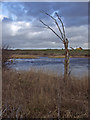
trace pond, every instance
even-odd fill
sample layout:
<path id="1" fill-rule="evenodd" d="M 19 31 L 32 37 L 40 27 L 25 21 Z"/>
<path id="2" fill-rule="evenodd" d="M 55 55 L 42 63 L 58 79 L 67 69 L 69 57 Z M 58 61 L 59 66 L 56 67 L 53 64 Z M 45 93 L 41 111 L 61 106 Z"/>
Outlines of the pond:
<path id="1" fill-rule="evenodd" d="M 40 57 L 36 59 L 11 59 L 9 60 L 14 62 L 10 64 L 7 66 L 11 69 L 14 69 L 18 71 L 19 70 L 24 70 L 26 71 L 31 69 L 40 70 L 51 71 L 57 73 L 59 75 L 60 73 L 60 75 L 64 73 L 64 58 L 52 58 L 44 57 Z M 81 76 L 88 75 L 88 71 L 89 65 L 88 67 L 88 62 L 90 59 L 90 58 L 70 58 L 70 74 L 76 76 Z"/>

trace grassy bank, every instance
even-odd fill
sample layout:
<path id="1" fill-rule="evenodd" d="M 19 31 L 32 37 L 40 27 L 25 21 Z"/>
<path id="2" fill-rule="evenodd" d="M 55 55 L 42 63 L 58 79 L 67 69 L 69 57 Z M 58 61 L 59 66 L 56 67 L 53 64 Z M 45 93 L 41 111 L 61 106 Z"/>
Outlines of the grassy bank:
<path id="1" fill-rule="evenodd" d="M 31 59 L 38 58 L 40 56 L 32 55 L 12 55 L 11 58 L 18 59 Z"/>
<path id="2" fill-rule="evenodd" d="M 65 56 L 63 55 L 56 55 L 52 56 L 54 55 L 50 56 L 51 55 L 46 56 L 42 55 L 43 56 L 35 55 L 13 55 L 9 58 L 16 59 L 33 59 L 41 57 L 56 58 L 65 58 Z M 90 58 L 90 57 L 86 56 L 70 56 L 70 58 Z"/>
<path id="3" fill-rule="evenodd" d="M 65 50 L 51 49 L 47 49 L 43 50 L 8 50 L 8 55 L 10 53 L 11 54 L 11 58 L 37 58 L 39 56 L 44 56 L 58 58 L 63 58 L 65 54 Z M 90 57 L 90 53 L 89 55 L 90 51 L 89 53 L 90 50 L 70 50 L 70 56 L 73 57 Z"/>
<path id="4" fill-rule="evenodd" d="M 71 77 L 69 79 L 66 86 L 63 80 L 63 78 L 61 75 L 60 77 L 53 73 L 45 73 L 42 71 L 34 72 L 36 71 L 32 70 L 27 72 L 21 72 L 23 71 L 18 72 L 9 70 L 3 70 L 3 82 L 2 90 L 3 110 L 3 117 L 16 118 L 41 118 L 57 118 L 58 116 L 58 109 L 60 106 L 61 114 L 62 118 L 83 118 L 88 116 L 88 92 L 87 94 L 88 86 L 88 77 L 79 78 Z"/>

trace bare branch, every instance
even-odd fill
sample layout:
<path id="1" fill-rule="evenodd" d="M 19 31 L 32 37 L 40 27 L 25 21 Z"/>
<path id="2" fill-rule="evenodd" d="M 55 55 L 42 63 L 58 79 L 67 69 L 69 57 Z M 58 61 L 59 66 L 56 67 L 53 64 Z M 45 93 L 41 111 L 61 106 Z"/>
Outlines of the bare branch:
<path id="1" fill-rule="evenodd" d="M 55 13 L 58 18 L 60 21 L 62 25 L 64 37 L 65 39 L 65 34 L 64 25 L 61 19 L 58 14 L 59 13 Z"/>
<path id="2" fill-rule="evenodd" d="M 43 13 L 47 15 L 53 19 L 54 20 L 56 19 L 54 18 L 50 15 L 47 13 L 43 11 L 40 11 Z"/>
<path id="3" fill-rule="evenodd" d="M 40 22 L 53 32 L 59 39 L 61 39 L 62 42 L 63 40 L 52 28 L 46 24 L 41 20 L 40 21 Z"/>
<path id="4" fill-rule="evenodd" d="M 63 34 L 61 30 L 57 21 L 54 17 L 47 13 L 43 11 L 40 11 L 43 13 L 47 15 L 52 18 L 55 22 L 57 26 L 60 33 L 61 33 L 62 38 L 63 40 Z"/>

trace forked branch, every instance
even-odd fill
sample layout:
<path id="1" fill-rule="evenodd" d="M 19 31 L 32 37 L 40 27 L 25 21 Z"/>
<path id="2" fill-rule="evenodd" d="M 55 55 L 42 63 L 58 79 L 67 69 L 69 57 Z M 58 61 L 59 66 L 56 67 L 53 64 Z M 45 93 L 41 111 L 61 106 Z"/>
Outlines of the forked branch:
<path id="1" fill-rule="evenodd" d="M 65 39 L 65 32 L 64 25 L 61 19 L 58 14 L 59 13 L 55 13 L 62 25 L 62 26 L 64 37 Z"/>
<path id="2" fill-rule="evenodd" d="M 45 14 L 55 21 L 56 24 L 61 35 L 62 39 L 64 38 L 63 35 L 62 31 L 61 30 L 57 21 L 54 17 L 47 13 L 43 11 L 40 11 Z"/>
<path id="3" fill-rule="evenodd" d="M 41 20 L 40 21 L 40 22 L 53 32 L 59 39 L 61 39 L 62 42 L 64 40 L 53 30 L 50 26 L 46 24 Z"/>

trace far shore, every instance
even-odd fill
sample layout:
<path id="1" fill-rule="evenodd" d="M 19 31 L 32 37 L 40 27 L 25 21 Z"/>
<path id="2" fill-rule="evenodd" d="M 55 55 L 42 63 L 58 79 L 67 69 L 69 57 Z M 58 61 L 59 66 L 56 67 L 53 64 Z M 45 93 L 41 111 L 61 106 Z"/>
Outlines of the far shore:
<path id="1" fill-rule="evenodd" d="M 9 50 L 5 53 L 9 55 L 9 58 L 14 59 L 33 59 L 41 57 L 56 58 L 65 58 L 65 50 L 63 49 L 64 50 L 54 49 L 48 49 L 42 50 L 44 49 L 39 50 L 35 49 L 36 50 Z M 90 58 L 90 50 L 71 50 L 69 51 L 70 55 L 70 58 Z"/>

